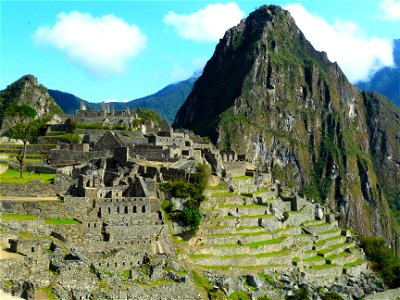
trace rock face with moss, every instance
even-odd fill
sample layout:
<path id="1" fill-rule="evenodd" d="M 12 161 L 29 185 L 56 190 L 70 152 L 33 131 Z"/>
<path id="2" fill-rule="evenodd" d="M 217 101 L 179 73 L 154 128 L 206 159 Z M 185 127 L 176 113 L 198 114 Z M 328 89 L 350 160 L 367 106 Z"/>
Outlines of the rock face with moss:
<path id="1" fill-rule="evenodd" d="M 350 83 L 337 64 L 329 61 L 325 53 L 316 51 L 303 35 L 288 12 L 277 6 L 262 6 L 235 27 L 226 32 L 186 101 L 178 113 L 174 123 L 175 128 L 187 128 L 203 136 L 209 136 L 220 148 L 231 149 L 244 153 L 260 166 L 271 170 L 273 175 L 290 186 L 299 187 L 301 193 L 327 203 L 342 215 L 342 221 L 364 235 L 383 235 L 390 244 L 395 245 L 397 233 L 387 199 L 386 189 L 397 187 L 400 170 L 400 110 L 383 97 L 372 93 L 362 93 Z"/>
<path id="2" fill-rule="evenodd" d="M 38 83 L 37 79 L 32 75 L 25 75 L 15 82 L 11 84 L 4 90 L 0 92 L 0 133 L 3 133 L 6 129 L 8 125 L 7 117 L 5 117 L 5 112 L 10 104 L 15 103 L 19 105 L 25 104 L 30 106 L 36 110 L 39 117 L 49 115 L 53 116 L 57 114 L 63 114 L 62 110 L 48 93 L 47 88 Z"/>

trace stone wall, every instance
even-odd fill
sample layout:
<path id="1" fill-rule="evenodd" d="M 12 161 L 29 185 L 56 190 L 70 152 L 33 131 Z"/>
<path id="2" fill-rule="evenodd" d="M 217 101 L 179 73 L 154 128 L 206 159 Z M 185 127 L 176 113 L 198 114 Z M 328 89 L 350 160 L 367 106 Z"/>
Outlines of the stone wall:
<path id="1" fill-rule="evenodd" d="M 95 151 L 87 152 L 73 151 L 51 150 L 49 158 L 51 164 L 54 165 L 60 165 L 77 164 L 94 159 L 96 159 L 109 156 L 109 152 L 108 150 L 102 151 Z"/>
<path id="2" fill-rule="evenodd" d="M 246 171 L 247 162 L 241 161 L 223 161 L 222 163 L 225 169 L 226 173 L 231 175 L 232 176 L 241 176 L 245 175 Z"/>
<path id="3" fill-rule="evenodd" d="M 22 184 L 6 183 L 0 183 L 0 195 L 7 196 L 20 196 L 25 197 L 23 196 L 37 197 L 39 201 L 41 196 L 55 196 L 65 192 L 64 188 L 60 185 L 54 184 L 55 185 L 36 183 L 31 183 L 20 185 Z"/>

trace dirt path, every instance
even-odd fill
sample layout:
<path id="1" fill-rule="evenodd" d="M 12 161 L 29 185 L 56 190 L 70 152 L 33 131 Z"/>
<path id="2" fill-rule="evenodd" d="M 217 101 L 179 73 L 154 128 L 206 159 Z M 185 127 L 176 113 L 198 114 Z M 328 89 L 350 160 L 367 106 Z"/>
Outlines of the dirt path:
<path id="1" fill-rule="evenodd" d="M 49 197 L 44 196 L 30 197 L 23 197 L 5 196 L 0 196 L 0 201 L 40 201 L 54 201 L 61 200 L 60 197 L 55 196 Z"/>

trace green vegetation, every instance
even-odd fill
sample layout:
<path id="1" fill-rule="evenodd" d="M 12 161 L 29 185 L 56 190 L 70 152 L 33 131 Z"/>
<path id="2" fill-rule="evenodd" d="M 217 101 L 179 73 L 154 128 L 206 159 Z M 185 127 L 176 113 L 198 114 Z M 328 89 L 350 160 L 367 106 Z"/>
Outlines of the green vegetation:
<path id="1" fill-rule="evenodd" d="M 3 283 L 8 286 L 12 287 L 15 285 L 9 280 L 3 280 Z"/>
<path id="2" fill-rule="evenodd" d="M 37 218 L 37 216 L 31 215 L 11 214 L 3 214 L 1 217 L 2 220 L 7 221 L 19 221 L 32 220 L 36 220 Z"/>
<path id="3" fill-rule="evenodd" d="M 203 193 L 207 186 L 208 180 L 211 175 L 211 171 L 209 165 L 199 164 L 197 167 L 197 172 L 191 175 L 188 182 L 182 180 L 166 182 L 159 185 L 160 190 L 167 194 L 167 198 L 173 197 L 186 199 L 183 211 L 173 211 L 173 207 L 171 201 L 165 201 L 163 204 L 163 210 L 167 213 L 169 218 L 173 220 L 182 222 L 186 226 L 190 226 L 192 234 L 196 232 L 201 222 L 201 213 L 199 209 L 200 204 L 205 198 Z"/>
<path id="4" fill-rule="evenodd" d="M 16 159 L 17 159 L 20 165 L 20 178 L 24 177 L 23 176 L 23 172 L 26 155 L 27 143 L 33 140 L 38 135 L 38 131 L 41 120 L 35 120 L 37 113 L 35 109 L 30 106 L 26 105 L 18 105 L 14 103 L 7 107 L 6 114 L 12 120 L 11 127 L 4 134 L 9 137 L 14 139 L 18 139 L 22 140 L 23 144 L 22 149 L 20 154 L 16 155 Z"/>
<path id="5" fill-rule="evenodd" d="M 82 137 L 78 134 L 74 133 L 63 133 L 65 134 L 46 136 L 42 136 L 42 138 L 50 139 L 54 139 L 69 143 L 79 143 L 82 141 Z"/>
<path id="6" fill-rule="evenodd" d="M 395 288 L 400 287 L 400 258 L 395 256 L 390 248 L 386 244 L 384 240 L 373 237 L 365 237 L 361 239 L 361 246 L 364 250 L 367 257 L 372 263 L 372 266 L 374 270 L 390 288 Z"/>
<path id="7" fill-rule="evenodd" d="M 250 296 L 245 292 L 243 291 L 237 291 L 239 292 L 235 292 L 229 295 L 228 299 L 231 300 L 251 300 Z"/>
<path id="8" fill-rule="evenodd" d="M 273 276 L 269 274 L 263 273 L 265 272 L 262 272 L 258 273 L 258 275 L 260 278 L 264 280 L 272 286 L 275 286 L 275 281 Z"/>
<path id="9" fill-rule="evenodd" d="M 55 295 L 51 286 L 47 287 L 45 287 L 39 288 L 36 290 L 44 292 L 46 294 L 47 298 L 47 300 L 58 300 L 59 298 Z"/>
<path id="10" fill-rule="evenodd" d="M 52 225 L 68 225 L 77 224 L 81 224 L 81 222 L 77 220 L 73 219 L 65 218 L 63 219 L 47 219 L 45 220 L 45 224 Z"/>
<path id="11" fill-rule="evenodd" d="M 286 297 L 286 300 L 307 300 L 311 299 L 311 293 L 309 289 L 310 288 L 303 287 L 305 288 L 300 288 L 295 290 L 293 293 L 293 295 L 289 296 Z"/>
<path id="12" fill-rule="evenodd" d="M 328 292 L 323 295 L 321 295 L 321 299 L 324 300 L 343 300 L 343 298 L 338 294 L 334 292 Z"/>
<path id="13" fill-rule="evenodd" d="M 217 290 L 213 289 L 213 285 L 204 277 L 197 271 L 193 270 L 192 269 L 192 274 L 193 280 L 197 288 L 205 294 L 206 294 L 208 299 L 221 300 L 226 299 L 224 294 L 221 290 L 217 289 Z"/>
<path id="14" fill-rule="evenodd" d="M 16 170 L 8 168 L 7 171 L 2 174 L 0 174 L 0 182 L 3 183 L 14 183 L 23 184 L 27 183 L 32 180 L 41 180 L 42 183 L 47 184 L 52 184 L 56 175 L 57 174 L 37 174 L 30 172 L 23 172 L 22 175 L 22 179 L 20 176 L 21 172 Z"/>
<path id="15" fill-rule="evenodd" d="M 123 271 L 117 275 L 123 277 L 125 279 L 130 279 L 131 277 L 131 270 L 125 270 Z"/>
<path id="16" fill-rule="evenodd" d="M 345 269 L 347 269 L 351 267 L 357 266 L 365 262 L 363 259 L 358 259 L 358 260 L 344 264 L 343 267 Z"/>

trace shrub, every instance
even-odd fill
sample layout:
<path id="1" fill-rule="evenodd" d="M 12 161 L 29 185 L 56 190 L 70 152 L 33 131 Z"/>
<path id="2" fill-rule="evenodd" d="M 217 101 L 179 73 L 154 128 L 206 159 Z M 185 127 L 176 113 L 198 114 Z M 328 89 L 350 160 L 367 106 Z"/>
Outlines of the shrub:
<path id="1" fill-rule="evenodd" d="M 201 221 L 201 217 L 202 217 L 198 207 L 194 206 L 194 205 L 190 203 L 187 205 L 185 205 L 184 209 L 181 215 L 182 219 L 182 221 L 186 226 L 190 226 L 191 230 L 193 231 L 197 231 Z"/>
<path id="2" fill-rule="evenodd" d="M 378 276 L 381 277 L 385 284 L 391 288 L 395 288 L 400 287 L 400 259 L 393 254 L 392 250 L 388 247 L 383 239 L 379 239 L 374 237 L 361 237 L 361 247 L 363 248 L 368 259 L 371 261 L 373 269 L 377 272 Z"/>

